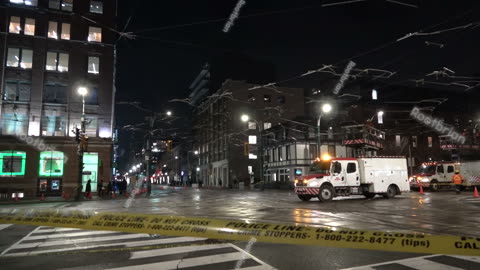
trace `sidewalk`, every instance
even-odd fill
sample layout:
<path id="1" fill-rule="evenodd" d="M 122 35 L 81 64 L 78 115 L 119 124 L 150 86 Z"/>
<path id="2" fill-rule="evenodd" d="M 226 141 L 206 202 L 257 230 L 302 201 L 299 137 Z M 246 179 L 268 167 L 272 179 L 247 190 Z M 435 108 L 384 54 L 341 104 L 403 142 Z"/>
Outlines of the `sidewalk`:
<path id="1" fill-rule="evenodd" d="M 39 198 L 33 199 L 20 199 L 16 201 L 12 199 L 8 200 L 0 200 L 0 205 L 12 205 L 25 204 L 44 203 L 63 202 L 68 203 L 68 202 L 72 203 L 77 202 L 100 201 L 105 200 L 109 200 L 126 199 L 128 198 L 124 195 L 120 195 L 116 194 L 114 198 L 101 198 L 97 196 L 96 195 L 91 198 L 93 199 L 89 199 L 82 197 L 81 200 L 77 201 L 73 198 L 67 199 L 60 197 L 46 197 L 43 201 Z"/>

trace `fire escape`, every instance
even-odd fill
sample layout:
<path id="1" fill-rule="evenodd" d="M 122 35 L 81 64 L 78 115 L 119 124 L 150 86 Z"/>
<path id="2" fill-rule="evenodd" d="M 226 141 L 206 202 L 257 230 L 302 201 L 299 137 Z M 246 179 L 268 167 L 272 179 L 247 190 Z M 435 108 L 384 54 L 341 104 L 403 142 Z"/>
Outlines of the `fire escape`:
<path id="1" fill-rule="evenodd" d="M 385 138 L 385 132 L 375 128 L 370 125 L 366 124 L 362 124 L 358 125 L 351 125 L 342 127 L 344 136 L 343 141 L 343 145 L 353 148 L 356 156 L 362 155 L 367 156 L 375 155 L 377 151 L 383 149 Z"/>

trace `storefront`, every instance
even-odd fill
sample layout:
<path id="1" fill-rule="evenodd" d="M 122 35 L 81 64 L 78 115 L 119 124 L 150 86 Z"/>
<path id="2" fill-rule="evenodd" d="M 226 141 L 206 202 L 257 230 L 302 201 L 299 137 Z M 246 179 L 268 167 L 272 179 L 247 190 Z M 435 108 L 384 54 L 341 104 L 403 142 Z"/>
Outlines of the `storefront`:
<path id="1" fill-rule="evenodd" d="M 40 152 L 39 171 L 39 175 L 37 187 L 38 187 L 38 195 L 44 194 L 46 196 L 61 196 L 62 190 L 63 179 L 64 171 L 64 161 L 65 157 L 63 152 L 53 151 L 46 151 Z"/>

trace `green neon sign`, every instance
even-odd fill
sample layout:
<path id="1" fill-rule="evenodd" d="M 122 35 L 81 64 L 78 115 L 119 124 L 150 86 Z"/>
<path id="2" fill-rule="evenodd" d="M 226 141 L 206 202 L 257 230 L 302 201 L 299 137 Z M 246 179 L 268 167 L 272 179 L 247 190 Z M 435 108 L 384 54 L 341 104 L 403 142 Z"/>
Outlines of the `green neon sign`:
<path id="1" fill-rule="evenodd" d="M 25 152 L 15 151 L 2 151 L 4 152 L 0 152 L 0 177 L 11 176 L 24 176 L 25 174 L 26 160 L 26 154 Z M 16 168 L 20 169 L 19 170 L 15 170 L 14 165 L 14 161 L 20 162 L 20 166 Z"/>
<path id="2" fill-rule="evenodd" d="M 63 152 L 51 151 L 45 151 L 40 153 L 39 175 L 42 176 L 52 177 L 53 176 L 63 176 L 64 159 L 64 155 Z"/>

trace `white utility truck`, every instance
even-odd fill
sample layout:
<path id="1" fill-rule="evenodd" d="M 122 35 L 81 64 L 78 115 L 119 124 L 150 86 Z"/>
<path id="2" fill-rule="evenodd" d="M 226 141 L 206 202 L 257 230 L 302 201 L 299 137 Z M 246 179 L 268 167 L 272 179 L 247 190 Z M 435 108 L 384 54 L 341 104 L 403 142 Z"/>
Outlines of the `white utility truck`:
<path id="1" fill-rule="evenodd" d="M 371 157 L 349 158 L 331 158 L 327 155 L 324 155 L 321 160 L 317 159 L 312 165 L 308 174 L 301 176 L 299 174 L 295 180 L 295 192 L 301 200 L 307 201 L 314 197 L 318 197 L 320 201 L 325 202 L 330 201 L 337 196 L 362 195 L 371 198 L 378 194 L 387 198 L 391 198 L 404 192 L 410 191 L 410 186 L 408 180 L 407 162 L 405 157 Z"/>
<path id="2" fill-rule="evenodd" d="M 418 188 L 421 186 L 424 188 L 428 188 L 432 191 L 437 191 L 442 188 L 451 188 L 453 184 L 452 177 L 457 169 L 464 178 L 466 187 L 475 186 L 480 186 L 480 161 L 466 161 L 458 162 L 450 161 L 448 162 L 430 162 L 422 163 L 415 174 L 409 178 L 410 184 L 412 188 Z"/>

